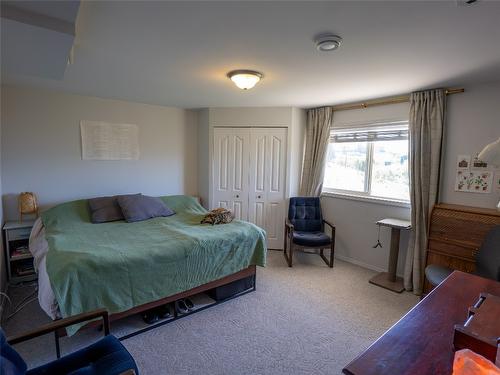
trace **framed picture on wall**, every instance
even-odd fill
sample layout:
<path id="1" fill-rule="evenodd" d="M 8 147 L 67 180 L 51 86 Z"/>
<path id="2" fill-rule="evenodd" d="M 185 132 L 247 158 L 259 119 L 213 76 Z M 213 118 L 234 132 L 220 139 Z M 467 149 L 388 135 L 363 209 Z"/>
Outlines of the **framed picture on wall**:
<path id="1" fill-rule="evenodd" d="M 455 191 L 469 192 L 478 193 L 490 193 L 492 189 L 493 181 L 493 172 L 489 171 L 473 170 L 457 170 L 456 180 L 455 187 Z"/>
<path id="2" fill-rule="evenodd" d="M 471 169 L 484 170 L 487 168 L 488 168 L 488 164 L 485 162 L 481 160 L 476 156 L 473 160 L 472 162 Z"/>
<path id="3" fill-rule="evenodd" d="M 457 170 L 467 170 L 470 168 L 471 156 L 469 155 L 458 155 L 457 160 L 457 167 L 456 165 Z"/>

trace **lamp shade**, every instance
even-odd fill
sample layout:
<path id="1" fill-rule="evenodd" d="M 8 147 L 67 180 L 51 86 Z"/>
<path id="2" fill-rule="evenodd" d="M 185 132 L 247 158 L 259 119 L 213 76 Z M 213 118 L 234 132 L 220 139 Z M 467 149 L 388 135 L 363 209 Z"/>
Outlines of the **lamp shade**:
<path id="1" fill-rule="evenodd" d="M 230 78 L 237 87 L 243 90 L 248 90 L 252 88 L 260 81 L 263 76 L 262 73 L 250 70 L 235 70 L 237 71 L 232 71 L 227 74 L 228 78 Z"/>
<path id="2" fill-rule="evenodd" d="M 500 166 L 500 138 L 495 141 L 485 146 L 478 156 L 478 159 L 487 163 L 492 164 L 496 166 Z"/>

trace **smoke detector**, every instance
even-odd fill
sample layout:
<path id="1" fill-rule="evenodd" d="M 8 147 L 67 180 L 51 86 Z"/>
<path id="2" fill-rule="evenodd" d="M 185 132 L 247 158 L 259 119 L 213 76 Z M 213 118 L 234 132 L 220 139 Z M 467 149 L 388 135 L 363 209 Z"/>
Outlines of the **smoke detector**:
<path id="1" fill-rule="evenodd" d="M 336 35 L 332 34 L 323 34 L 321 35 L 320 35 L 315 38 L 315 42 L 317 50 L 323 52 L 329 52 L 337 50 L 340 46 L 342 42 L 342 38 Z"/>
<path id="2" fill-rule="evenodd" d="M 478 0 L 456 0 L 457 6 L 470 6 L 475 5 L 480 1 Z"/>

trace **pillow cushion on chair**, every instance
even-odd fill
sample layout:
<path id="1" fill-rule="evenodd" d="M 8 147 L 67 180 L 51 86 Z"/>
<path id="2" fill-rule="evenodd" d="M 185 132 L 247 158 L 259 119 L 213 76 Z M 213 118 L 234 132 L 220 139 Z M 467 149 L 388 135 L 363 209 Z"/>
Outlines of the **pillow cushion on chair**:
<path id="1" fill-rule="evenodd" d="M 122 195 L 117 197 L 118 203 L 120 206 L 124 217 L 127 222 L 134 222 L 141 221 L 156 217 L 167 217 L 175 214 L 175 212 L 168 208 L 160 198 L 147 196 L 140 194 L 136 194 L 134 195 Z"/>
<path id="2" fill-rule="evenodd" d="M 19 354 L 7 343 L 3 330 L 0 329 L 0 374 L 11 375 L 24 375 L 26 372 L 27 366 L 25 362 Z"/>
<path id="3" fill-rule="evenodd" d="M 135 361 L 127 350 L 116 337 L 109 335 L 97 342 L 85 348 L 42 366 L 36 368 L 28 371 L 26 375 L 57 374 L 86 375 L 97 375 L 101 374 L 112 375 L 118 375 L 128 370 L 133 369 L 137 375 L 139 373 Z"/>
<path id="4" fill-rule="evenodd" d="M 124 215 L 123 217 L 122 211 L 118 203 L 116 196 L 110 196 L 106 197 L 101 197 L 90 199 L 88 201 L 89 206 L 91 213 L 91 223 L 100 223 L 116 221 L 120 220 L 124 220 Z"/>
<path id="5" fill-rule="evenodd" d="M 425 275 L 427 279 L 432 286 L 437 286 L 453 272 L 453 269 L 452 269 L 442 266 L 434 264 L 430 264 L 432 265 L 428 265 L 425 269 Z"/>
<path id="6" fill-rule="evenodd" d="M 316 247 L 329 245 L 331 242 L 331 237 L 322 232 L 318 231 L 314 232 L 310 232 L 294 231 L 292 240 L 295 244 L 303 246 L 307 246 Z"/>
<path id="7" fill-rule="evenodd" d="M 291 222 L 297 231 L 308 231 L 310 232 L 321 231 L 323 227 L 322 222 L 322 216 L 320 202 L 319 198 L 313 197 L 292 197 L 290 199 L 288 217 Z"/>

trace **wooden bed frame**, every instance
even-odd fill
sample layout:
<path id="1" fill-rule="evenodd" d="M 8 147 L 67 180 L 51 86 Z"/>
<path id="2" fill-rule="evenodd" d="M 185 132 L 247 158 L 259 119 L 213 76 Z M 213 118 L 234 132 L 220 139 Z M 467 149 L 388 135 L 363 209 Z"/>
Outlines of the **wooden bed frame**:
<path id="1" fill-rule="evenodd" d="M 109 321 L 115 321 L 133 315 L 167 304 L 174 302 L 180 299 L 189 297 L 242 279 L 252 276 L 256 276 L 256 265 L 252 265 L 247 268 L 235 273 L 222 278 L 199 286 L 146 304 L 140 305 L 126 311 L 109 315 Z M 177 314 L 174 308 L 174 318 L 168 319 L 159 323 L 149 325 L 149 326 L 121 337 L 118 339 L 123 340 L 165 324 L 177 319 Z M 98 321 L 93 321 L 88 323 L 80 329 L 85 329 L 95 327 L 102 327 L 102 322 Z M 56 343 L 60 339 L 58 338 L 66 336 L 66 329 L 60 329 L 55 332 Z M 253 287 L 250 291 L 255 291 L 255 282 Z M 203 309 L 200 309 L 193 312 L 201 311 Z M 191 314 L 190 312 L 183 317 Z"/>

